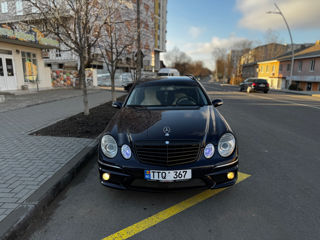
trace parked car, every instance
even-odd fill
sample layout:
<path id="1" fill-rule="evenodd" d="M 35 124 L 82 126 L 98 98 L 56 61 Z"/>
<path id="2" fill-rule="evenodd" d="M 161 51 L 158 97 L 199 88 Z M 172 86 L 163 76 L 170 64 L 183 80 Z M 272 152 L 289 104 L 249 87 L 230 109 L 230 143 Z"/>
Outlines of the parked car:
<path id="1" fill-rule="evenodd" d="M 261 91 L 265 93 L 268 93 L 269 89 L 269 85 L 267 81 L 268 80 L 263 79 L 249 78 L 250 79 L 246 79 L 244 82 L 240 83 L 240 92 L 245 91 L 246 91 L 249 93 L 255 91 Z"/>
<path id="2" fill-rule="evenodd" d="M 108 73 L 104 73 L 100 74 L 97 74 L 97 80 L 98 86 L 106 86 L 110 85 L 110 74 Z"/>
<path id="3" fill-rule="evenodd" d="M 113 106 L 120 109 L 110 121 L 100 141 L 98 156 L 99 175 L 101 183 L 105 186 L 118 189 L 152 190 L 157 189 L 212 188 L 220 188 L 235 184 L 238 171 L 238 149 L 236 139 L 231 128 L 216 108 L 224 103 L 220 98 L 211 101 L 205 90 L 199 82 L 189 77 L 169 77 L 141 80 L 133 84 L 132 89 L 124 102 L 114 102 Z"/>
<path id="4" fill-rule="evenodd" d="M 122 86 L 124 87 L 128 85 L 128 84 L 133 82 L 132 76 L 131 73 L 122 73 L 120 76 L 120 81 Z"/>
<path id="5" fill-rule="evenodd" d="M 180 76 L 180 74 L 178 70 L 173 68 L 163 68 L 158 71 L 158 76 Z"/>

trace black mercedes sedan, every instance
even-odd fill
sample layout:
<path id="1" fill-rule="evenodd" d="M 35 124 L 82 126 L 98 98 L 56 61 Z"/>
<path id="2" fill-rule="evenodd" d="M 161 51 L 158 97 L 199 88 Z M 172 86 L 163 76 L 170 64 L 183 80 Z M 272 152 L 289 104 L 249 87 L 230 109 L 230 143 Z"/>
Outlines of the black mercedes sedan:
<path id="1" fill-rule="evenodd" d="M 100 142 L 98 158 L 99 175 L 101 183 L 106 186 L 118 189 L 149 190 L 159 189 L 210 188 L 219 188 L 236 184 L 238 169 L 238 151 L 236 139 L 229 125 L 216 108 L 223 104 L 222 100 L 218 99 L 211 101 L 202 85 L 195 79 L 191 77 L 163 77 L 139 81 L 133 85 L 127 97 L 123 103 L 115 102 L 113 106 L 120 109 L 110 121 L 105 130 Z"/>

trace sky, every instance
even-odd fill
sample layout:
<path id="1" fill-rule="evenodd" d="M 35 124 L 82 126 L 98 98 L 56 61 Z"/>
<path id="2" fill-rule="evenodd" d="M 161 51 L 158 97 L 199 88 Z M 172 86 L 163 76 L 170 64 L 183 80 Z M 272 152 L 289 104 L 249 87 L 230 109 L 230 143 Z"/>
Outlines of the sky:
<path id="1" fill-rule="evenodd" d="M 176 47 L 185 52 L 195 60 L 202 60 L 209 69 L 214 69 L 214 60 L 212 52 L 215 48 L 223 48 L 230 49 L 234 43 L 246 39 L 251 40 L 255 46 L 265 44 L 272 34 L 280 43 L 286 44 L 290 44 L 290 38 L 285 23 L 280 14 L 266 14 L 267 11 L 277 11 L 273 3 L 276 2 L 286 18 L 291 30 L 294 43 L 313 43 L 317 40 L 320 40 L 320 0 L 280 0 L 274 1 L 270 0 L 168 0 L 167 31 L 167 52 Z M 165 60 L 165 53 L 160 57 Z"/>

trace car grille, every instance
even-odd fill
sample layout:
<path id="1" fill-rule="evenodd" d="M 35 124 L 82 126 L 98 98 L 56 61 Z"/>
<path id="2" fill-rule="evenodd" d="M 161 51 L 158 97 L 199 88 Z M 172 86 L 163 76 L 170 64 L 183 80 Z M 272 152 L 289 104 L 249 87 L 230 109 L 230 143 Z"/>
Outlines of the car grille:
<path id="1" fill-rule="evenodd" d="M 140 162 L 154 165 L 169 166 L 179 165 L 184 164 L 191 163 L 197 161 L 199 156 L 200 150 L 200 144 L 193 142 L 170 141 L 170 142 L 167 146 L 164 141 L 159 142 L 159 141 L 152 142 L 151 140 L 147 142 L 141 142 L 135 143 L 134 148 L 135 153 L 137 157 Z"/>

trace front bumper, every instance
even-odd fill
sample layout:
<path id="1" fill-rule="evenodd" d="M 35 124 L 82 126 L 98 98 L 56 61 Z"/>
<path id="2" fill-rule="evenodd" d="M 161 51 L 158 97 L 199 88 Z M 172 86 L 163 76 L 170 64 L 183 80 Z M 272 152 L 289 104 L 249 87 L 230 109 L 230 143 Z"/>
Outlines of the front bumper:
<path id="1" fill-rule="evenodd" d="M 192 169 L 192 179 L 184 181 L 164 182 L 144 180 L 144 170 L 156 170 L 157 166 L 151 166 L 147 168 L 137 167 L 122 167 L 99 160 L 98 161 L 100 182 L 105 186 L 118 189 L 144 190 L 144 191 L 185 189 L 194 188 L 203 188 L 212 189 L 226 187 L 235 184 L 238 176 L 238 158 L 235 158 L 234 160 L 224 165 L 216 166 L 209 166 L 185 167 L 180 167 L 181 171 L 183 169 Z M 110 173 L 110 179 L 106 181 L 102 179 L 102 173 Z M 227 179 L 227 174 L 230 172 L 234 172 L 235 176 L 232 180 Z M 175 168 L 176 171 L 179 168 Z"/>

